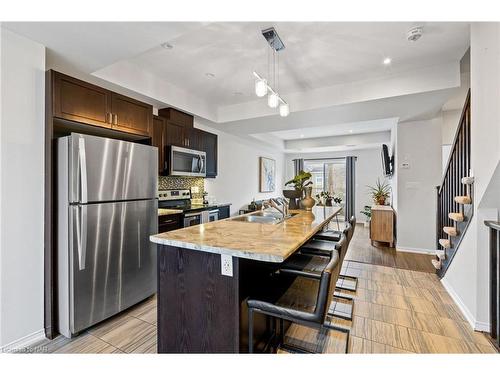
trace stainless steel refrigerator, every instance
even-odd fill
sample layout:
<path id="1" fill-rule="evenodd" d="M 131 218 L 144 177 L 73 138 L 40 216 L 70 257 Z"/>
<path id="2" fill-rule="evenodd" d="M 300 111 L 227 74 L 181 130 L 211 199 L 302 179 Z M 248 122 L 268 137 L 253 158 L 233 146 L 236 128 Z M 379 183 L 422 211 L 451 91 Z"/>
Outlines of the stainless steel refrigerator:
<path id="1" fill-rule="evenodd" d="M 57 248 L 59 330 L 64 336 L 69 337 L 131 306 L 156 292 L 156 249 L 149 239 L 149 235 L 157 233 L 157 148 L 146 145 L 74 133 L 69 136 L 58 139 L 57 148 L 58 239 Z"/>

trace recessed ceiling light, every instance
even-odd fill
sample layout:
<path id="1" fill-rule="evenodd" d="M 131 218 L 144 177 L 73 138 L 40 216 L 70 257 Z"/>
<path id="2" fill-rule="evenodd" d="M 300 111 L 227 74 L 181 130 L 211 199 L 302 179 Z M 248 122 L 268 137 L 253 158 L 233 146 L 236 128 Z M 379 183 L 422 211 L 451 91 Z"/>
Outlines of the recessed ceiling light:
<path id="1" fill-rule="evenodd" d="M 300 134 L 300 138 L 304 138 L 304 134 Z"/>
<path id="2" fill-rule="evenodd" d="M 166 49 L 173 49 L 173 45 L 167 42 L 163 43 L 162 42 L 161 47 L 162 47 Z"/>
<path id="3" fill-rule="evenodd" d="M 215 78 L 215 74 L 211 73 L 205 73 L 206 77 L 210 78 L 211 79 Z"/>
<path id="4" fill-rule="evenodd" d="M 392 60 L 390 57 L 386 57 L 385 59 L 384 57 L 383 63 L 384 65 L 388 65 L 391 64 Z"/>
<path id="5" fill-rule="evenodd" d="M 349 129 L 349 133 L 353 133 L 353 132 L 352 128 L 350 131 Z"/>

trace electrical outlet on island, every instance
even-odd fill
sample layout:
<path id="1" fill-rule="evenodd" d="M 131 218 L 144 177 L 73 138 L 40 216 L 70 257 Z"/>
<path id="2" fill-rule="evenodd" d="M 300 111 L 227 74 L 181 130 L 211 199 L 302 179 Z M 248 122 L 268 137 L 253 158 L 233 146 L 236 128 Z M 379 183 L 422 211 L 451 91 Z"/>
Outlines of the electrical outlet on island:
<path id="1" fill-rule="evenodd" d="M 232 256 L 224 254 L 221 254 L 221 274 L 223 275 L 232 277 L 233 275 L 233 261 Z"/>

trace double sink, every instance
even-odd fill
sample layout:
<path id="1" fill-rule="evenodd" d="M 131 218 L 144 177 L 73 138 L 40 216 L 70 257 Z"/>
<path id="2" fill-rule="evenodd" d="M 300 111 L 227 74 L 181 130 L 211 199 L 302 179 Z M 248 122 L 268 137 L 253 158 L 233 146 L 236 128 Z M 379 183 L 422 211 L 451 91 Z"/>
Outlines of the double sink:
<path id="1" fill-rule="evenodd" d="M 293 213 L 284 218 L 282 214 L 278 212 L 268 211 L 258 211 L 244 216 L 240 216 L 228 219 L 234 221 L 249 222 L 265 224 L 278 224 L 296 215 L 298 213 Z"/>

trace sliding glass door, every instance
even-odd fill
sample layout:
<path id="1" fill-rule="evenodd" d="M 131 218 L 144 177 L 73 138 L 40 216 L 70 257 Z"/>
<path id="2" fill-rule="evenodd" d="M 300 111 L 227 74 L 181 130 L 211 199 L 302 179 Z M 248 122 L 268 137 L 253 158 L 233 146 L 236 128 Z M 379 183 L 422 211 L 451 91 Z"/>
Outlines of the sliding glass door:
<path id="1" fill-rule="evenodd" d="M 313 188 L 313 197 L 315 197 L 323 191 L 327 192 L 337 197 L 341 197 L 343 202 L 345 202 L 346 194 L 346 163 L 345 158 L 339 158 L 337 159 L 308 159 L 304 160 L 304 170 L 312 174 Z"/>

